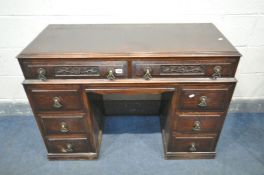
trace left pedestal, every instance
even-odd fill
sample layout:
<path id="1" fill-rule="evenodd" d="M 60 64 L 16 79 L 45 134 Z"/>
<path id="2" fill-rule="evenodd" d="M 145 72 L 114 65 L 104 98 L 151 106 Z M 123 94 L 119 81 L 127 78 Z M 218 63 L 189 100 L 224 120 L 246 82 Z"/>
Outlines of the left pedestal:
<path id="1" fill-rule="evenodd" d="M 48 158 L 52 160 L 55 159 L 97 159 L 98 157 L 102 134 L 102 123 L 97 123 L 104 121 L 101 119 L 97 120 L 98 115 L 94 116 L 85 92 L 82 91 L 81 85 L 46 85 L 42 84 L 40 85 L 36 84 L 32 85 L 26 84 L 24 86 L 26 92 L 36 120 L 48 152 Z"/>

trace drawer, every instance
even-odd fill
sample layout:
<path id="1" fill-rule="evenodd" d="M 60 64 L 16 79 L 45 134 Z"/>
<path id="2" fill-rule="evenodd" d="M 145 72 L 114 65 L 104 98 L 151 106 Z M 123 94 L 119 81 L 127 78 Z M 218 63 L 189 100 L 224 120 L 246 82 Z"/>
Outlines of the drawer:
<path id="1" fill-rule="evenodd" d="M 87 132 L 86 129 L 86 122 L 83 115 L 59 115 L 54 114 L 54 115 L 48 114 L 50 115 L 39 115 L 43 127 L 46 134 L 46 135 L 59 134 L 83 134 Z"/>
<path id="2" fill-rule="evenodd" d="M 237 65 L 237 60 L 233 59 L 227 59 L 215 60 L 209 59 L 211 60 L 207 60 L 187 59 L 185 57 L 185 60 L 171 61 L 133 61 L 133 77 L 142 78 L 146 73 L 148 69 L 150 71 L 149 72 L 153 78 L 156 77 L 233 77 L 235 73 Z"/>
<path id="3" fill-rule="evenodd" d="M 223 123 L 224 117 L 221 116 L 221 114 L 216 114 L 218 113 L 212 114 L 207 114 L 209 113 L 202 114 L 196 113 L 198 114 L 190 113 L 179 113 L 177 114 L 176 115 L 176 119 L 175 119 L 173 127 L 175 132 L 190 133 L 194 134 L 197 133 L 206 133 L 204 132 L 211 133 L 217 133 L 221 128 Z"/>
<path id="4" fill-rule="evenodd" d="M 57 138 L 55 139 L 49 139 L 47 140 L 47 144 L 48 152 L 51 153 L 77 153 L 90 152 L 91 150 L 91 148 L 88 140 L 86 139 L 88 138 Z"/>
<path id="5" fill-rule="evenodd" d="M 50 60 L 48 61 L 25 61 L 21 63 L 22 68 L 26 79 L 70 79 L 68 78 L 76 79 L 74 78 L 82 79 L 93 78 L 91 79 L 101 78 L 106 79 L 108 75 L 110 70 L 112 71 L 113 75 L 117 78 L 127 78 L 127 61 L 85 61 L 81 60 L 67 61 L 58 61 Z"/>
<path id="6" fill-rule="evenodd" d="M 215 139 L 215 137 L 179 137 L 173 136 L 172 144 L 170 146 L 168 151 L 175 152 L 209 152 L 214 151 Z"/>
<path id="7" fill-rule="evenodd" d="M 80 97 L 80 91 L 79 86 L 70 85 L 68 86 L 57 86 L 53 85 L 55 86 L 43 86 L 45 87 L 39 86 L 32 86 L 26 87 L 27 93 L 31 101 L 31 105 L 33 106 L 35 110 L 39 112 L 50 111 L 78 111 L 82 110 L 82 101 Z"/>
<path id="8" fill-rule="evenodd" d="M 180 94 L 179 98 L 178 109 L 184 111 L 221 111 L 226 110 L 230 102 L 234 87 L 234 84 L 226 85 L 208 85 L 184 86 L 180 88 Z"/>

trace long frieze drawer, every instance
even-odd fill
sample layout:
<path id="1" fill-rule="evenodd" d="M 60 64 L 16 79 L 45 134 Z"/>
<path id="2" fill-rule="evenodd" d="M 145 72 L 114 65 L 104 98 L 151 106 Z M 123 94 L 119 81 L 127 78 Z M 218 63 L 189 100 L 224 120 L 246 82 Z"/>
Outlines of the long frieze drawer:
<path id="1" fill-rule="evenodd" d="M 197 133 L 214 133 L 218 132 L 221 128 L 224 118 L 221 114 L 217 113 L 177 113 L 174 122 L 173 127 L 175 132 L 190 133 L 194 134 Z"/>
<path id="2" fill-rule="evenodd" d="M 178 109 L 184 111 L 221 111 L 225 110 L 228 106 L 233 92 L 234 84 L 232 83 L 233 84 L 223 85 L 214 85 L 188 86 L 184 86 L 180 88 L 180 94 L 178 106 Z"/>
<path id="3" fill-rule="evenodd" d="M 102 78 L 106 79 L 109 75 L 109 72 L 116 77 L 121 78 L 127 78 L 127 61 L 82 61 L 78 60 L 74 61 L 67 61 L 28 61 L 20 62 L 24 73 L 25 78 L 30 79 L 39 79 L 43 80 L 50 79 L 59 79 L 76 78 L 80 79 L 89 78 Z"/>
<path id="4" fill-rule="evenodd" d="M 84 116 L 80 114 L 80 115 L 74 114 L 76 115 L 68 115 L 70 114 L 64 115 L 59 115 L 53 114 L 55 115 L 47 114 L 45 115 L 39 115 L 40 117 L 43 128 L 46 134 L 46 135 L 59 134 L 83 134 L 87 132 Z"/>
<path id="5" fill-rule="evenodd" d="M 196 60 L 166 61 L 133 61 L 133 77 L 144 77 L 145 74 L 148 73 L 153 77 L 210 77 L 214 78 L 223 77 L 233 77 L 235 73 L 237 65 L 237 60 L 232 59 L 212 60 L 200 60 L 194 59 Z"/>
<path id="6" fill-rule="evenodd" d="M 38 85 L 40 86 L 27 86 L 25 87 L 29 98 L 32 102 L 31 103 L 36 111 L 40 112 L 53 111 L 78 111 L 82 110 L 82 105 L 83 107 L 82 101 L 80 95 L 80 91 L 79 86 L 73 86 L 75 85 L 67 86 L 44 86 Z"/>
<path id="7" fill-rule="evenodd" d="M 169 146 L 168 151 L 173 152 L 209 152 L 214 151 L 215 139 L 216 138 L 212 136 L 198 137 L 182 137 L 172 136 L 172 144 Z"/>
<path id="8" fill-rule="evenodd" d="M 47 140 L 47 144 L 48 152 L 53 153 L 78 153 L 89 152 L 91 151 L 91 147 L 87 138 L 57 138 L 55 139 L 49 139 Z"/>

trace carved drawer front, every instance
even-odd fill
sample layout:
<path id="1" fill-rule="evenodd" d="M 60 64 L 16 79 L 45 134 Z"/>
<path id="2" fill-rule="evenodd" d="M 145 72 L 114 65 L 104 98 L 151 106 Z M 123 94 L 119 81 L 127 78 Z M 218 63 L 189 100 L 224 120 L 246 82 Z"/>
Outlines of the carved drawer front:
<path id="1" fill-rule="evenodd" d="M 56 115 L 52 115 L 48 114 L 50 115 L 40 115 L 42 124 L 46 134 L 48 135 L 57 134 L 82 134 L 86 133 L 85 121 L 84 116 L 80 114 L 80 115 L 75 114 L 71 115 L 63 115 L 59 116 L 55 114 Z"/>
<path id="2" fill-rule="evenodd" d="M 214 149 L 215 137 L 208 136 L 204 137 L 179 137 L 173 136 L 172 144 L 169 146 L 168 151 L 175 152 L 209 152 L 214 151 Z"/>
<path id="3" fill-rule="evenodd" d="M 27 61 L 22 62 L 22 68 L 26 79 L 40 79 L 45 81 L 47 79 L 65 79 L 69 78 L 76 79 L 74 78 L 83 79 L 91 78 L 94 79 L 101 78 L 106 79 L 111 71 L 116 78 L 127 78 L 127 61 L 84 61 L 80 60 L 74 61 L 67 61 L 32 61 L 31 62 Z"/>
<path id="4" fill-rule="evenodd" d="M 214 113 L 216 114 L 197 114 L 189 113 L 191 114 L 185 113 L 180 113 L 175 115 L 177 115 L 176 121 L 175 119 L 174 124 L 174 131 L 184 133 L 191 133 L 193 134 L 198 133 L 202 133 L 206 132 L 211 133 L 217 133 L 221 128 L 223 122 L 223 118 L 220 114 Z"/>
<path id="5" fill-rule="evenodd" d="M 228 106 L 230 101 L 233 90 L 234 85 L 215 85 L 217 86 L 209 85 L 207 86 L 205 85 L 201 86 L 183 86 L 180 90 L 179 104 L 178 105 L 179 110 L 186 111 L 221 111 L 225 110 Z"/>
<path id="6" fill-rule="evenodd" d="M 214 78 L 223 77 L 230 77 L 234 76 L 237 64 L 236 60 L 230 59 L 224 60 L 226 61 L 220 60 L 200 60 L 194 59 L 196 60 L 172 61 L 133 61 L 133 77 L 144 78 L 146 78 L 143 76 L 148 73 L 153 77 L 210 77 Z"/>
<path id="7" fill-rule="evenodd" d="M 91 146 L 90 148 L 89 141 L 86 139 L 88 138 L 58 138 L 54 139 L 49 139 L 47 140 L 47 144 L 48 152 L 53 153 L 79 153 L 90 152 L 91 150 Z"/>
<path id="8" fill-rule="evenodd" d="M 34 87 L 29 87 L 27 90 L 29 98 L 32 100 L 31 105 L 33 105 L 35 110 L 40 112 L 51 111 L 78 111 L 82 110 L 82 101 L 80 97 L 80 90 L 78 86 L 53 86 L 45 87 L 37 86 L 39 87 L 32 86 Z"/>

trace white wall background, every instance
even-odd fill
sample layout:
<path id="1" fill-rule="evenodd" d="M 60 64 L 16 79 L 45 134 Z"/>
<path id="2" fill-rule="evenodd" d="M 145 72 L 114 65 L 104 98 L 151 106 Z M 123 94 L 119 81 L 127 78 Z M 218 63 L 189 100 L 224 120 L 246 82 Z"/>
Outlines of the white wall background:
<path id="1" fill-rule="evenodd" d="M 171 23 L 204 22 L 213 22 L 239 51 L 244 55 L 241 59 L 236 76 L 239 82 L 234 95 L 234 99 L 264 99 L 264 0 L 162 0 L 93 0 L 0 0 L 0 102 L 22 102 L 27 101 L 24 91 L 21 85 L 23 78 L 21 70 L 15 57 L 46 25 L 53 23 Z"/>

